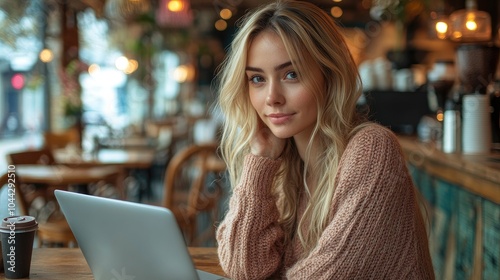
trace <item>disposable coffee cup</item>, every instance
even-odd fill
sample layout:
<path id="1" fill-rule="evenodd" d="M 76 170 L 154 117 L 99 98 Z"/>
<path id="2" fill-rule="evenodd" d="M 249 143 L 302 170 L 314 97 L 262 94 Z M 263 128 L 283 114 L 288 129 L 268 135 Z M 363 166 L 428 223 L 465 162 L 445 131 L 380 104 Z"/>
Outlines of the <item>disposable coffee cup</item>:
<path id="1" fill-rule="evenodd" d="M 34 238 L 38 225 L 34 217 L 28 216 L 10 216 L 3 219 L 0 225 L 0 231 L 2 246 L 2 253 L 4 269 L 4 274 L 7 279 L 16 279 L 29 277 L 30 271 L 32 254 Z"/>
<path id="2" fill-rule="evenodd" d="M 4 270 L 3 258 L 3 254 L 1 254 L 0 255 L 0 272 L 3 272 Z M 2 244 L 0 240 L 0 253 L 1 253 L 2 249 L 1 243 Z"/>

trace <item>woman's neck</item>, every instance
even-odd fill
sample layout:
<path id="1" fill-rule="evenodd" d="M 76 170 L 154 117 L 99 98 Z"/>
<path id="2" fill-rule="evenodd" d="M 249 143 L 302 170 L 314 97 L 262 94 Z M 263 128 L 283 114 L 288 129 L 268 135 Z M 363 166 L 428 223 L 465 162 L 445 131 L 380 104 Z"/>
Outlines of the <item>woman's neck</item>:
<path id="1" fill-rule="evenodd" d="M 300 157 L 304 162 L 304 163 L 307 168 L 306 175 L 305 173 L 306 178 L 306 182 L 310 193 L 312 194 L 317 181 L 315 179 L 317 175 L 314 167 L 317 166 L 317 162 L 320 154 L 319 149 L 319 145 L 313 143 L 308 155 L 307 148 L 310 140 L 310 136 L 306 137 L 300 137 L 303 135 L 295 135 L 294 140 Z"/>
<path id="2" fill-rule="evenodd" d="M 306 136 L 303 134 L 299 134 L 294 136 L 294 141 L 298 151 L 300 157 L 304 162 L 307 166 L 313 166 L 317 159 L 319 154 L 317 149 L 318 145 L 312 145 L 308 155 L 307 151 L 307 147 L 308 147 L 311 136 L 310 134 Z"/>

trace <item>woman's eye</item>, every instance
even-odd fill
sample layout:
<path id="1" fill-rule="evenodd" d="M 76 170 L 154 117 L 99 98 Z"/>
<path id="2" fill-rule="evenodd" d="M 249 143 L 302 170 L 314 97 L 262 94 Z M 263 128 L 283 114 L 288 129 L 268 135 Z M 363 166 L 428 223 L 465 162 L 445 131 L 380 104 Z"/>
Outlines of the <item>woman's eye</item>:
<path id="1" fill-rule="evenodd" d="M 259 83 L 264 81 L 264 79 L 260 76 L 254 76 L 250 77 L 249 81 L 252 83 Z"/>
<path id="2" fill-rule="evenodd" d="M 286 74 L 286 79 L 297 79 L 298 77 L 297 73 L 293 71 L 289 72 Z"/>

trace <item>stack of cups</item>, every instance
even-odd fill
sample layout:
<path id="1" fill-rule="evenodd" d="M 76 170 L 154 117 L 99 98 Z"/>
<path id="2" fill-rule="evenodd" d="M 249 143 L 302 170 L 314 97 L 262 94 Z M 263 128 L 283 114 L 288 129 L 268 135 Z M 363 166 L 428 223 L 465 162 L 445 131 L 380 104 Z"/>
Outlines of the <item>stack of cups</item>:
<path id="1" fill-rule="evenodd" d="M 463 124 L 462 131 L 462 153 L 467 154 L 486 154 L 490 152 L 491 146 L 490 108 L 490 100 L 488 95 L 477 94 L 473 95 L 464 95 L 462 105 L 462 120 Z"/>

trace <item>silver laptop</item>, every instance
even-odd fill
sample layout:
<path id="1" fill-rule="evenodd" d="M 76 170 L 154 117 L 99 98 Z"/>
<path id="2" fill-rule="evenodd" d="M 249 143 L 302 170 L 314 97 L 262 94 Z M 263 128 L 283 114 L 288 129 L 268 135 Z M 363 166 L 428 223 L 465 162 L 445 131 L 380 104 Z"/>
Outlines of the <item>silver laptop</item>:
<path id="1" fill-rule="evenodd" d="M 189 280 L 199 279 L 201 280 L 222 279 L 226 278 L 200 270 L 196 270 L 193 263 L 178 225 L 171 211 L 166 208 L 64 191 L 56 190 L 55 195 L 83 254 L 96 280 L 121 280 L 126 279 L 165 280 L 169 279 L 178 280 L 184 279 Z"/>

